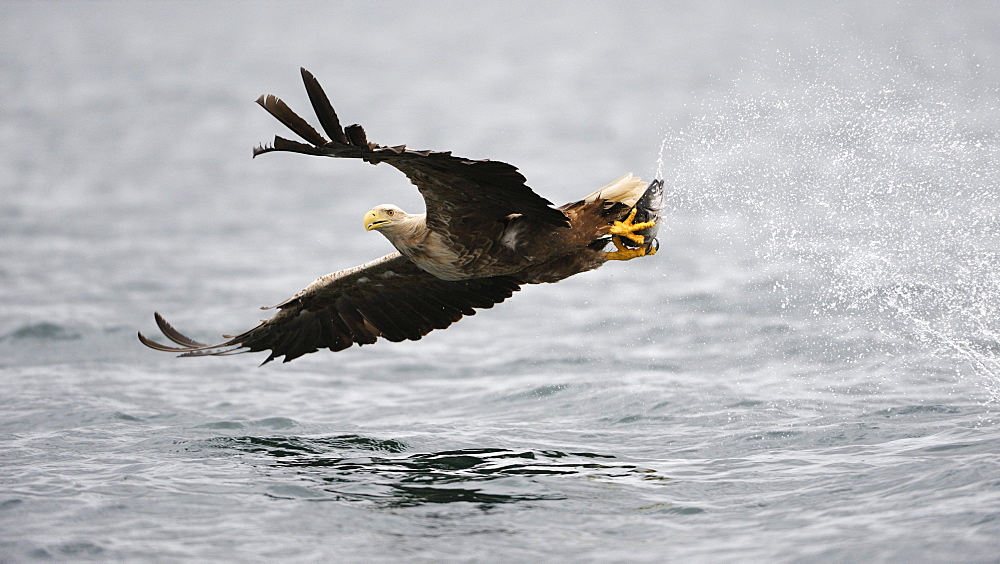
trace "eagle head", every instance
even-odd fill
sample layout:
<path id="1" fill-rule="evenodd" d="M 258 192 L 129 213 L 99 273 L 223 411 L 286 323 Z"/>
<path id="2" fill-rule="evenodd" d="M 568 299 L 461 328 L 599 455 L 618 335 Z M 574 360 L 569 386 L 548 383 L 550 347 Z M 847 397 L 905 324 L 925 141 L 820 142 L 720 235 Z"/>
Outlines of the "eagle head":
<path id="1" fill-rule="evenodd" d="M 408 215 L 396 206 L 389 204 L 384 204 L 376 207 L 366 213 L 364 217 L 364 226 L 367 231 L 379 230 L 392 225 Z"/>

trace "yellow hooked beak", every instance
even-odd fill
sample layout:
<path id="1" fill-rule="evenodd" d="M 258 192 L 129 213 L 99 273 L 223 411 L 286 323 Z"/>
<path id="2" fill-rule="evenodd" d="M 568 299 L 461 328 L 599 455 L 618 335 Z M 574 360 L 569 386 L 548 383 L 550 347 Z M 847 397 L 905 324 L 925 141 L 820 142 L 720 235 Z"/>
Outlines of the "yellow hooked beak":
<path id="1" fill-rule="evenodd" d="M 383 226 L 388 224 L 390 221 L 389 219 L 382 210 L 374 209 L 366 213 L 364 217 L 364 226 L 367 231 L 378 229 Z"/>

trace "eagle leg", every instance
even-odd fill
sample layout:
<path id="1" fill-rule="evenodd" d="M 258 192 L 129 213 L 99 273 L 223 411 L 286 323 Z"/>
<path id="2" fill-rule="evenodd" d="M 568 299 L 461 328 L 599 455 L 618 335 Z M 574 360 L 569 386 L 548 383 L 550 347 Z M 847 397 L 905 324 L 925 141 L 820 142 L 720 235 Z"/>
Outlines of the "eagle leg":
<path id="1" fill-rule="evenodd" d="M 605 255 L 606 260 L 628 260 L 645 256 L 655 255 L 659 247 L 655 238 L 647 245 L 640 246 L 636 248 L 630 248 L 626 247 L 619 236 L 613 236 L 612 241 L 617 250 L 612 252 L 606 252 Z"/>
<path id="2" fill-rule="evenodd" d="M 625 221 L 615 221 L 613 225 L 609 228 L 609 234 L 624 237 L 641 246 L 645 241 L 644 236 L 635 232 L 653 227 L 656 221 L 649 221 L 637 223 L 632 223 L 637 213 L 637 208 L 633 208 Z M 616 246 L 619 244 L 616 240 Z"/>

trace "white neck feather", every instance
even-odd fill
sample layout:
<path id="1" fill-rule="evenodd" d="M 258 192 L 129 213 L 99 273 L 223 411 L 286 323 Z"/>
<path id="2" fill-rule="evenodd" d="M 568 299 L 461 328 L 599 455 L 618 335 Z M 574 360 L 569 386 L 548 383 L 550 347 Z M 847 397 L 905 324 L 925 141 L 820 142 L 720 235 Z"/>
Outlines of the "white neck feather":
<path id="1" fill-rule="evenodd" d="M 418 214 L 414 215 L 408 214 L 400 218 L 398 213 L 391 224 L 384 227 L 379 230 L 398 250 L 401 246 L 406 247 L 415 245 L 420 243 L 426 238 L 428 231 L 426 227 L 426 214 Z"/>

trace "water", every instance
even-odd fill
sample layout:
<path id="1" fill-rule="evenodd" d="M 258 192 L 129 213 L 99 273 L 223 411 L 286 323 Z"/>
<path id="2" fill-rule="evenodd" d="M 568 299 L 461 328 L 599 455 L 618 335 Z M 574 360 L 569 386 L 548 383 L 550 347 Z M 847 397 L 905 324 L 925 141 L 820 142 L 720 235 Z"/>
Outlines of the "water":
<path id="1" fill-rule="evenodd" d="M 801 58 L 783 57 L 776 69 L 792 78 L 781 90 L 729 96 L 672 140 L 678 159 L 689 164 L 674 171 L 675 209 L 721 213 L 745 222 L 750 233 L 767 239 L 756 242 L 754 252 L 766 263 L 794 263 L 774 285 L 789 307 L 795 301 L 816 317 L 830 311 L 887 336 L 916 340 L 968 367 L 989 393 L 991 403 L 1000 400 L 1000 368 L 991 349 L 998 336 L 995 320 L 1000 318 L 1000 285 L 996 274 L 999 200 L 996 135 L 986 129 L 997 109 L 995 95 L 988 91 L 964 93 L 956 104 L 956 85 L 929 81 L 913 63 L 899 63 L 890 75 L 885 67 L 861 57 L 843 62 L 822 53 Z M 767 88 L 767 77 L 755 76 L 752 85 Z"/>
<path id="2" fill-rule="evenodd" d="M 886 5 L 870 3 L 605 5 L 302 4 L 12 4 L 0 6 L 0 195 L 0 469 L 0 560 L 491 560 L 996 561 L 1000 550 L 998 269 L 998 11 L 988 3 Z M 419 210 L 419 196 L 393 169 L 286 154 L 249 159 L 251 146 L 283 131 L 251 101 L 267 91 L 305 112 L 307 103 L 296 73 L 301 64 L 318 75 L 346 123 L 363 122 L 371 139 L 515 162 L 540 194 L 566 202 L 627 171 L 667 180 L 669 206 L 658 256 L 605 267 L 552 286 L 526 288 L 508 302 L 414 343 L 385 343 L 258 368 L 259 356 L 179 360 L 140 347 L 134 331 L 151 331 L 154 308 L 200 341 L 241 330 L 319 275 L 387 253 L 388 243 L 360 228 L 362 212 L 383 201 Z"/>

